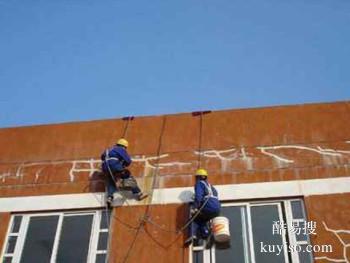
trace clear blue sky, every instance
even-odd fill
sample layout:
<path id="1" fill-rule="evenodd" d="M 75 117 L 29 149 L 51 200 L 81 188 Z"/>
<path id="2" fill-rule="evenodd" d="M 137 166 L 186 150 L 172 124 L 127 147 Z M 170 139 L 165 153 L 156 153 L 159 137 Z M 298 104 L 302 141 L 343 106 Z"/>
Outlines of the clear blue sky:
<path id="1" fill-rule="evenodd" d="M 129 115 L 148 115 L 209 109 L 213 110 L 287 104 L 346 100 L 350 99 L 350 1 L 346 0 L 198 0 L 155 0 L 149 1 L 115 0 L 92 1 L 88 0 L 26 0 L 0 0 L 0 127 L 16 126 L 118 117 Z"/>

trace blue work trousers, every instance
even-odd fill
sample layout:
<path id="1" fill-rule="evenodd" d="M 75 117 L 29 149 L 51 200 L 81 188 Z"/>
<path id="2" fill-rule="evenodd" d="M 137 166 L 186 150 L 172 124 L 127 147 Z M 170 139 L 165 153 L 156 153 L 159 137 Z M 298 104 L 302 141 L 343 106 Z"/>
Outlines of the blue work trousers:
<path id="1" fill-rule="evenodd" d="M 198 237 L 198 232 L 200 235 L 200 237 L 204 239 L 208 237 L 210 233 L 209 222 L 212 219 L 218 216 L 219 216 L 219 212 L 211 212 L 203 210 L 202 210 L 191 224 L 189 231 L 190 236 L 194 237 Z"/>
<path id="2" fill-rule="evenodd" d="M 116 166 L 112 166 L 108 167 L 108 165 L 105 161 L 102 166 L 103 171 L 106 176 L 106 180 L 107 186 L 108 197 L 113 197 L 113 194 L 118 190 L 116 184 L 116 182 L 120 179 L 128 179 L 132 178 L 132 176 L 129 170 L 118 167 L 118 169 L 115 169 Z M 141 190 L 137 185 L 133 187 L 132 186 L 131 190 L 133 194 L 137 194 L 141 192 Z"/>

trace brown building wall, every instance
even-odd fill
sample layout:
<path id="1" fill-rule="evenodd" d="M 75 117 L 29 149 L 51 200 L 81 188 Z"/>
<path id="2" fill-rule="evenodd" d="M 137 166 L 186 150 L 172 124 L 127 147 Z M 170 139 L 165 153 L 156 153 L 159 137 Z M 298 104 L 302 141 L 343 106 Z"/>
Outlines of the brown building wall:
<path id="1" fill-rule="evenodd" d="M 157 205 L 155 206 L 124 207 L 114 209 L 113 215 L 111 220 L 112 224 L 111 234 L 113 237 L 111 244 L 111 249 L 110 262 L 157 262 L 161 263 L 176 262 L 188 262 L 188 249 L 184 248 L 183 244 L 186 233 L 182 232 L 176 233 L 187 221 L 188 209 L 186 205 Z M 142 221 L 148 214 L 154 224 L 148 222 L 143 225 Z"/>
<path id="2" fill-rule="evenodd" d="M 156 188 L 193 186 L 193 174 L 198 165 L 198 154 L 200 131 L 202 130 L 202 149 L 201 165 L 209 170 L 211 183 L 216 184 L 234 184 L 339 177 L 348 177 L 350 160 L 350 131 L 349 126 L 350 102 L 274 107 L 256 109 L 232 110 L 213 112 L 203 116 L 203 126 L 200 130 L 200 118 L 189 113 L 165 116 L 145 117 L 136 118 L 129 123 L 126 136 L 131 145 L 129 150 L 134 160 L 131 170 L 143 188 L 150 191 L 154 179 Z M 0 197 L 7 197 L 94 192 L 104 191 L 104 177 L 99 171 L 99 154 L 123 135 L 127 121 L 119 120 L 97 121 L 0 129 Z M 186 205 L 151 205 L 153 206 L 122 207 L 114 209 L 114 218 L 112 222 L 111 262 L 121 262 L 127 257 L 129 262 L 188 262 L 188 251 L 182 247 L 184 235 L 165 231 L 178 229 L 187 219 Z M 349 257 L 349 246 L 344 251 L 344 245 L 335 234 L 335 230 L 350 230 L 349 214 L 350 194 L 311 196 L 305 199 L 309 220 L 317 221 L 317 235 L 311 240 L 315 244 L 333 244 L 336 251 L 326 256 L 336 258 Z M 2 243 L 9 220 L 9 213 L 0 214 L 0 247 Z M 150 223 L 140 225 L 147 209 L 155 223 L 165 228 L 160 229 Z M 349 234 L 343 232 L 341 237 L 349 244 Z M 120 222 L 125 222 L 136 227 L 140 226 L 139 230 L 127 227 Z M 315 257 L 325 257 L 323 253 L 316 253 Z M 321 258 L 317 262 L 328 262 Z M 330 230 L 325 229 L 324 222 L 327 226 Z"/>
<path id="3" fill-rule="evenodd" d="M 6 239 L 6 236 L 9 224 L 11 215 L 9 214 L 11 213 L 0 213 L 0 253 L 2 252 L 5 239 Z"/>
<path id="4" fill-rule="evenodd" d="M 308 213 L 308 220 L 316 222 L 316 235 L 311 235 L 312 239 L 312 244 L 320 246 L 331 245 L 334 250 L 330 253 L 323 252 L 321 251 L 313 254 L 317 258 L 317 262 L 322 263 L 329 262 L 335 259 L 339 261 L 342 260 L 346 262 L 350 261 L 350 193 L 345 194 L 339 194 L 318 196 L 310 196 L 305 199 L 306 208 Z"/>
<path id="5" fill-rule="evenodd" d="M 304 144 L 334 141 L 342 142 L 349 139 L 348 120 L 350 112 L 349 102 L 315 104 L 248 109 L 217 111 L 203 116 L 203 149 L 222 149 L 233 146 L 246 147 L 289 144 Z M 108 146 L 123 134 L 126 122 L 117 118 L 116 120 L 108 120 L 11 128 L 0 129 L 0 144 L 4 146 L 0 150 L 1 162 L 33 162 L 45 160 L 49 161 L 98 157 L 102 149 Z M 199 117 L 194 117 L 189 113 L 166 116 L 166 124 L 161 152 L 191 151 L 198 148 L 199 124 Z M 160 132 L 162 127 L 163 116 L 155 116 L 151 117 L 139 117 L 131 121 L 127 132 L 127 136 L 131 143 L 130 153 L 135 154 L 144 154 L 151 155 L 157 153 Z"/>
<path id="6" fill-rule="evenodd" d="M 211 174 L 212 182 L 216 184 L 260 182 L 345 176 L 349 174 L 350 150 L 348 121 L 350 114 L 349 102 L 303 105 L 213 112 L 203 116 L 202 139 L 202 150 L 204 154 L 201 159 L 201 165 L 207 168 Z M 100 153 L 122 135 L 127 123 L 122 120 L 105 120 L 99 121 L 0 129 L 0 196 L 36 195 L 45 194 L 75 193 L 91 191 L 101 191 L 103 187 L 103 177 L 98 173 Z M 157 172 L 156 187 L 176 187 L 193 185 L 192 175 L 198 164 L 199 130 L 200 132 L 199 118 L 187 113 L 177 115 L 136 118 L 129 123 L 126 136 L 131 145 L 129 150 L 135 160 L 130 171 L 139 179 L 141 184 L 147 184 Z M 161 164 L 160 169 L 151 168 L 157 164 Z"/>

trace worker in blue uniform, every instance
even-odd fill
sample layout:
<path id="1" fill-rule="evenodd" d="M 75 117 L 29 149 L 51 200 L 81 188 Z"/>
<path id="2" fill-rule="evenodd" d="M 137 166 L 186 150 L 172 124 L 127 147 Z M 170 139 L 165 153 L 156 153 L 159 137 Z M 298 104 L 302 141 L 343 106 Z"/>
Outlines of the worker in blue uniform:
<path id="1" fill-rule="evenodd" d="M 121 179 L 129 182 L 129 187 L 133 194 L 135 194 L 138 200 L 141 200 L 147 197 L 148 195 L 142 192 L 138 185 L 136 181 L 133 177 L 128 169 L 126 169 L 132 162 L 131 158 L 128 153 L 127 149 L 129 145 L 128 141 L 122 138 L 117 141 L 116 145 L 112 146 L 111 148 L 107 149 L 103 152 L 101 156 L 102 164 L 102 170 L 106 176 L 107 184 L 107 203 L 110 205 L 113 201 L 113 194 L 117 191 L 117 187 L 116 183 Z"/>
<path id="2" fill-rule="evenodd" d="M 218 198 L 218 193 L 216 189 L 208 181 L 208 172 L 204 169 L 198 169 L 196 172 L 196 181 L 194 189 L 195 191 L 193 208 L 192 206 L 191 212 L 192 218 L 195 217 L 193 222 L 190 228 L 190 235 L 185 243 L 188 244 L 198 239 L 198 233 L 202 239 L 206 239 L 209 237 L 210 233 L 209 221 L 216 217 L 220 215 L 221 206 L 220 202 Z"/>

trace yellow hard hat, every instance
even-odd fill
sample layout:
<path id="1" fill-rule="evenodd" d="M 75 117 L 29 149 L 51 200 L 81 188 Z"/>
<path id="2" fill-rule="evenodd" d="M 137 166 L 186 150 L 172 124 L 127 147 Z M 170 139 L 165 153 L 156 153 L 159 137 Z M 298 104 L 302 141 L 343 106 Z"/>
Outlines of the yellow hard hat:
<path id="1" fill-rule="evenodd" d="M 196 176 L 206 176 L 207 178 L 208 174 L 207 170 L 201 168 L 196 171 Z"/>
<path id="2" fill-rule="evenodd" d="M 123 138 L 122 138 L 117 141 L 117 145 L 119 145 L 123 146 L 127 148 L 129 144 L 127 140 Z"/>

